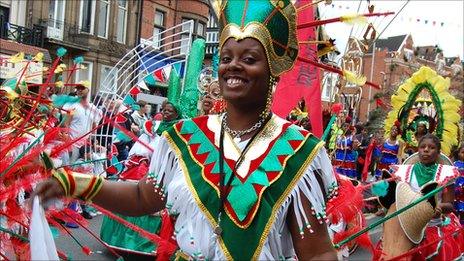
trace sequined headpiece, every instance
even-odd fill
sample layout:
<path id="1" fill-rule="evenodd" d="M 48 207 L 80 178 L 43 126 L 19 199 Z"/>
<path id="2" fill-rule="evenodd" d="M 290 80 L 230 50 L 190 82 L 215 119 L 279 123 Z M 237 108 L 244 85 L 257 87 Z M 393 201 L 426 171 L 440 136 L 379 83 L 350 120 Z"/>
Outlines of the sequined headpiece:
<path id="1" fill-rule="evenodd" d="M 241 1 L 229 0 L 223 0 L 220 8 L 219 19 L 221 31 L 219 46 L 222 47 L 226 40 L 232 37 L 237 40 L 241 40 L 247 38 L 253 38 L 259 41 L 264 47 L 267 57 L 271 73 L 275 77 L 279 77 L 282 73 L 291 69 L 298 55 L 298 45 L 296 31 L 296 10 L 290 0 L 245 0 Z"/>

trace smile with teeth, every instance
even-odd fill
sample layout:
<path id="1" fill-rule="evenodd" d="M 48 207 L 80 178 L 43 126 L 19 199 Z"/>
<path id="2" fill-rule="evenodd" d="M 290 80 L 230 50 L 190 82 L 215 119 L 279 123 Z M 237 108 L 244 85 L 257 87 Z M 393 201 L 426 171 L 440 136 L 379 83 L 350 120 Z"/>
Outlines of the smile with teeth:
<path id="1" fill-rule="evenodd" d="M 231 78 L 227 79 L 227 85 L 230 87 L 235 87 L 241 85 L 243 85 L 245 83 L 242 79 L 238 78 Z"/>

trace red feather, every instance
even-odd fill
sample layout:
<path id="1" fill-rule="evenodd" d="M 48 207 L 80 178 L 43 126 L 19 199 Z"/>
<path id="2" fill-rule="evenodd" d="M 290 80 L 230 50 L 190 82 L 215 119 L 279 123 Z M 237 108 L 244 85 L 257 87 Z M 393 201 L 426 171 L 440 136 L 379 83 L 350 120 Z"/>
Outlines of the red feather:
<path id="1" fill-rule="evenodd" d="M 327 212 L 333 223 L 339 223 L 340 219 L 341 219 L 346 223 L 355 221 L 356 218 L 361 215 L 362 217 L 362 211 L 364 204 L 362 191 L 364 189 L 360 186 L 356 186 L 356 187 L 352 184 L 351 180 L 341 175 L 337 175 L 337 179 L 339 186 L 338 190 L 338 194 L 335 198 L 330 199 L 327 205 Z"/>
<path id="2" fill-rule="evenodd" d="M 0 159 L 4 159 L 5 156 L 15 148 L 19 147 L 22 144 L 28 141 L 27 138 L 23 137 L 15 139 L 11 138 L 7 136 L 7 137 L 1 140 L 0 143 Z"/>

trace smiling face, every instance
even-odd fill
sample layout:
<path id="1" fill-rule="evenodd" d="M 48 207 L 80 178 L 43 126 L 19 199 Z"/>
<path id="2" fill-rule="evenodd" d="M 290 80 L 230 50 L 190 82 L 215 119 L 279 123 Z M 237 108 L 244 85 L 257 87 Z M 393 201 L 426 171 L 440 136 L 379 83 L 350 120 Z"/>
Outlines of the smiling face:
<path id="1" fill-rule="evenodd" d="M 250 108 L 260 108 L 264 109 L 267 95 L 270 76 L 270 72 L 265 51 L 260 42 L 252 38 L 248 38 L 238 41 L 230 37 L 224 44 L 221 49 L 220 55 L 219 74 L 219 82 L 224 99 L 231 104 Z"/>
<path id="2" fill-rule="evenodd" d="M 394 127 L 393 125 L 390 132 L 390 136 L 393 138 L 396 138 L 398 135 L 399 134 L 398 127 L 394 125 Z"/>
<path id="3" fill-rule="evenodd" d="M 437 162 L 438 157 L 440 153 L 440 149 L 439 147 L 433 139 L 429 138 L 426 138 L 422 139 L 419 145 L 418 150 L 420 162 L 425 165 L 429 165 Z"/>

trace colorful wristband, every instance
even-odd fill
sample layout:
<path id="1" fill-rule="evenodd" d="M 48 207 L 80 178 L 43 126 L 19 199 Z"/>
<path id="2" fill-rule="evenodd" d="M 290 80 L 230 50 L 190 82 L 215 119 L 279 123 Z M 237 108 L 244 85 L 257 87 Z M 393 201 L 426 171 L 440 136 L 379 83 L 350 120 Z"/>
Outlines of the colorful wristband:
<path id="1" fill-rule="evenodd" d="M 103 178 L 95 176 L 89 174 L 85 174 L 71 171 L 60 168 L 56 170 L 52 170 L 52 176 L 57 179 L 62 186 L 65 192 L 66 196 L 80 199 L 84 201 L 91 201 L 100 190 L 103 184 Z"/>

